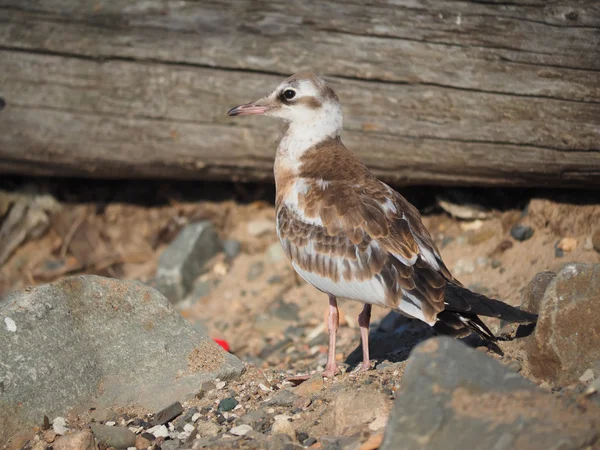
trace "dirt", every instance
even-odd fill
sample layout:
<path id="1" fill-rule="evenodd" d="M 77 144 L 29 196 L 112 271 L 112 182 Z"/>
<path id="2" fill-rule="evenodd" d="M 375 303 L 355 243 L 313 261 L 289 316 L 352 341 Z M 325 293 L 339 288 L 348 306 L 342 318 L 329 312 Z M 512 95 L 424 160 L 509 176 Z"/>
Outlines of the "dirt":
<path id="1" fill-rule="evenodd" d="M 80 198 L 72 195 L 69 201 L 57 194 L 64 217 L 73 217 L 73 211 L 86 211 L 80 225 L 87 233 L 60 233 L 52 226 L 44 236 L 21 246 L 0 270 L 0 296 L 14 290 L 77 273 L 93 273 L 120 278 L 150 281 L 155 273 L 159 255 L 185 224 L 198 220 L 212 220 L 222 238 L 241 242 L 241 253 L 232 259 L 219 254 L 196 282 L 210 285 L 210 294 L 199 297 L 190 296 L 176 307 L 187 320 L 205 328 L 210 336 L 228 341 L 231 351 L 248 365 L 241 379 L 227 382 L 225 387 L 204 392 L 183 406 L 204 411 L 201 420 L 217 421 L 222 432 L 232 427 L 240 417 L 251 411 L 264 410 L 269 418 L 264 423 L 252 426 L 254 430 L 268 435 L 274 415 L 284 414 L 290 417 L 296 435 L 314 437 L 317 445 L 322 445 L 326 436 L 334 435 L 341 425 L 327 413 L 336 396 L 364 388 L 384 394 L 389 409 L 402 382 L 402 375 L 409 352 L 416 344 L 432 334 L 427 326 L 415 321 L 399 320 L 396 325 L 403 328 L 406 341 L 398 341 L 393 332 L 377 333 L 372 338 L 373 370 L 357 373 L 352 371 L 360 358 L 357 316 L 363 306 L 355 302 L 342 302 L 336 359 L 343 369 L 340 375 L 323 383 L 318 374 L 323 370 L 327 355 L 327 297 L 299 279 L 284 256 L 276 237 L 273 204 L 263 199 L 273 198 L 271 187 L 253 197 L 250 187 L 230 189 L 224 199 L 189 197 L 168 186 L 160 201 L 142 204 L 111 194 L 109 199 Z M 568 262 L 600 263 L 600 255 L 591 244 L 592 236 L 600 226 L 600 197 L 591 193 L 583 203 L 581 193 L 557 196 L 505 191 L 502 202 L 486 207 L 485 219 L 457 220 L 436 205 L 434 188 L 431 194 L 409 192 L 425 214 L 423 220 L 440 248 L 444 261 L 462 283 L 474 290 L 514 305 L 521 304 L 521 292 L 537 272 L 558 270 Z M 522 375 L 539 384 L 532 376 L 523 358 L 523 340 L 515 339 L 499 342 L 503 355 L 493 352 L 475 337 L 466 341 L 507 365 L 517 362 Z M 56 261 L 67 262 L 85 247 L 80 241 L 93 237 L 111 261 L 79 255 L 73 269 L 56 274 Z M 381 431 L 364 424 L 344 431 L 343 436 L 355 436 L 364 449 L 376 448 L 381 439 Z M 314 377 L 293 390 L 296 398 L 291 404 L 273 406 L 268 403 L 279 391 L 292 388 L 299 382 L 292 377 L 304 374 Z M 517 224 L 534 227 L 534 235 L 521 243 L 510 236 L 510 228 Z M 223 415 L 223 424 L 215 409 L 220 401 L 233 395 L 240 407 Z M 128 425 L 148 411 L 120 411 L 121 425 Z M 373 331 L 389 311 L 375 307 L 372 317 Z M 83 427 L 90 421 L 88 414 L 70 418 L 72 428 Z M 484 319 L 493 332 L 501 333 L 501 324 L 495 319 Z M 577 390 L 578 386 L 546 386 L 556 392 Z M 566 237 L 569 243 L 559 252 L 556 245 Z M 271 224 L 257 234 L 261 222 Z M 244 438 L 233 438 L 242 449 Z M 63 223 L 66 218 L 55 217 L 53 223 Z M 496 406 L 487 404 L 477 406 L 486 410 Z M 191 355 L 190 370 L 197 363 Z"/>

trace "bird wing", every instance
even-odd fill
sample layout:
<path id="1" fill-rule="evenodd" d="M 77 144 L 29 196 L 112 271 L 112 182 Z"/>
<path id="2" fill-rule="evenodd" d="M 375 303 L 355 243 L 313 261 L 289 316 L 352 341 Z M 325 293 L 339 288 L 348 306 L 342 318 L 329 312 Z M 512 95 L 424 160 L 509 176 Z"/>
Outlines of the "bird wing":
<path id="1" fill-rule="evenodd" d="M 333 295 L 394 308 L 431 324 L 435 322 L 437 313 L 444 309 L 444 292 L 448 280 L 453 280 L 428 232 L 423 225 L 417 209 L 387 185 L 374 178 L 367 183 L 337 180 L 333 182 L 304 181 L 305 185 L 298 191 L 297 202 L 283 202 L 278 205 L 277 217 L 278 233 L 285 252 L 299 274 L 322 291 Z"/>

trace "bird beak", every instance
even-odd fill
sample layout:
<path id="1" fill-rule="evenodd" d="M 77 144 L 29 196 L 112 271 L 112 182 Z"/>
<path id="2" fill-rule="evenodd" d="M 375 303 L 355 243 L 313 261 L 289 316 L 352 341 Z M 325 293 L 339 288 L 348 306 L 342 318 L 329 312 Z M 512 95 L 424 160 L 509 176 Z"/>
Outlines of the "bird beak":
<path id="1" fill-rule="evenodd" d="M 255 115 L 261 115 L 266 113 L 270 108 L 269 106 L 261 105 L 257 103 L 250 103 L 242 105 L 237 106 L 229 110 L 227 113 L 228 116 Z"/>

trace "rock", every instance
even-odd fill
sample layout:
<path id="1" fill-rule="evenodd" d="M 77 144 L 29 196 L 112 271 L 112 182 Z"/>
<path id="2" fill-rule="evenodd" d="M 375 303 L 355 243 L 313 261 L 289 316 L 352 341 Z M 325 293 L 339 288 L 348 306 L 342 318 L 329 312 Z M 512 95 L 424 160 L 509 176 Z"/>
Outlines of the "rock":
<path id="1" fill-rule="evenodd" d="M 151 446 L 152 442 L 148 439 L 142 436 L 136 436 L 135 443 L 135 448 L 138 450 L 145 450 L 149 447 Z"/>
<path id="2" fill-rule="evenodd" d="M 114 420 L 119 416 L 112 409 L 106 408 L 99 408 L 92 411 L 89 418 L 96 422 L 104 422 L 102 423 L 109 421 Z"/>
<path id="3" fill-rule="evenodd" d="M 177 440 L 166 440 L 168 441 L 164 441 L 161 445 L 161 450 L 177 450 L 181 448 L 180 442 Z"/>
<path id="4" fill-rule="evenodd" d="M 107 426 L 92 424 L 91 426 L 91 430 L 98 443 L 115 448 L 117 450 L 125 449 L 135 446 L 136 435 L 127 428 L 125 428 L 114 426 Z"/>
<path id="5" fill-rule="evenodd" d="M 515 225 L 510 229 L 510 233 L 513 238 L 518 241 L 525 241 L 529 239 L 533 236 L 534 232 L 533 228 L 529 226 L 519 225 Z"/>
<path id="6" fill-rule="evenodd" d="M 305 440 L 302 444 L 306 447 L 310 447 L 317 442 L 317 439 L 313 437 L 309 437 L 309 438 Z"/>
<path id="7" fill-rule="evenodd" d="M 3 449 L 10 450 L 19 450 L 26 446 L 29 441 L 33 438 L 33 433 L 30 431 L 24 431 L 19 433 L 12 436 L 8 441 L 8 445 L 6 445 L 6 441 L 1 441 L 4 446 Z"/>
<path id="8" fill-rule="evenodd" d="M 57 436 L 57 434 L 51 429 L 44 431 L 43 436 L 44 440 L 48 443 L 52 443 L 56 440 Z"/>
<path id="9" fill-rule="evenodd" d="M 296 448 L 293 443 L 291 438 L 287 434 L 278 434 L 272 435 L 269 441 L 267 446 L 267 450 L 292 450 Z"/>
<path id="10" fill-rule="evenodd" d="M 236 421 L 237 424 L 245 424 L 249 425 L 254 428 L 255 425 L 267 417 L 267 415 L 264 410 L 260 409 L 251 411 L 240 417 Z"/>
<path id="11" fill-rule="evenodd" d="M 157 425 L 148 429 L 147 432 L 157 438 L 170 436 L 169 435 L 169 431 L 167 427 L 163 424 L 164 425 Z"/>
<path id="12" fill-rule="evenodd" d="M 258 261 L 254 263 L 253 263 L 250 267 L 247 274 L 247 280 L 249 281 L 253 281 L 260 277 L 264 271 L 264 264 L 262 261 Z"/>
<path id="13" fill-rule="evenodd" d="M 238 404 L 238 402 L 235 398 L 231 397 L 223 399 L 219 403 L 217 408 L 219 412 L 220 411 L 224 412 L 233 410 Z"/>
<path id="14" fill-rule="evenodd" d="M 595 376 L 593 370 L 589 369 L 586 369 L 582 375 L 580 376 L 579 381 L 583 383 L 587 383 L 593 380 L 594 380 Z"/>
<path id="15" fill-rule="evenodd" d="M 218 435 L 221 431 L 221 427 L 213 422 L 203 421 L 198 421 L 196 424 L 196 429 L 199 436 L 203 438 L 206 437 L 213 437 Z"/>
<path id="16" fill-rule="evenodd" d="M 92 433 L 88 430 L 84 430 L 67 436 L 60 436 L 53 445 L 53 450 L 96 450 L 97 446 Z"/>
<path id="17" fill-rule="evenodd" d="M 289 417 L 285 416 L 276 416 L 273 424 L 271 428 L 271 434 L 273 435 L 284 434 L 288 436 L 293 440 L 296 438 L 296 434 Z"/>
<path id="18" fill-rule="evenodd" d="M 215 383 L 211 381 L 207 381 L 207 382 L 202 383 L 201 387 L 201 391 L 205 393 L 208 393 L 217 388 Z"/>
<path id="19" fill-rule="evenodd" d="M 600 408 L 590 402 L 583 408 L 573 407 L 571 401 L 541 391 L 520 375 L 510 371 L 488 356 L 469 348 L 461 342 L 447 337 L 431 338 L 418 345 L 410 356 L 403 376 L 402 385 L 387 426 L 381 450 L 435 449 L 456 450 L 484 450 L 582 449 L 594 442 L 600 435 L 595 425 L 600 418 Z"/>
<path id="20" fill-rule="evenodd" d="M 560 240 L 557 244 L 557 248 L 563 251 L 564 252 L 570 252 L 574 250 L 577 246 L 577 240 L 573 238 L 569 237 L 565 237 Z"/>
<path id="21" fill-rule="evenodd" d="M 600 253 L 600 228 L 598 228 L 593 234 L 591 239 L 592 241 L 592 246 L 595 251 L 599 253 Z"/>
<path id="22" fill-rule="evenodd" d="M 79 276 L 13 293 L 0 303 L 0 363 L 3 387 L 0 415 L 0 442 L 6 441 L 11 433 L 42 423 L 44 415 L 54 416 L 65 414 L 73 408 L 88 409 L 91 405 L 100 408 L 136 405 L 151 410 L 159 410 L 174 401 L 193 397 L 202 383 L 215 378 L 227 379 L 240 374 L 243 369 L 241 361 L 227 353 L 207 336 L 193 329 L 169 304 L 168 300 L 157 291 L 138 281 L 121 281 L 94 276 Z M 10 333 L 4 325 L 6 317 L 15 322 L 16 331 Z"/>
<path id="23" fill-rule="evenodd" d="M 288 406 L 292 406 L 297 397 L 297 395 L 292 392 L 288 390 L 281 390 L 275 394 L 276 395 L 264 404 L 270 406 L 282 406 L 286 407 Z"/>
<path id="24" fill-rule="evenodd" d="M 436 201 L 441 208 L 453 217 L 466 220 L 483 219 L 490 217 L 491 213 L 485 209 L 485 207 L 477 203 L 477 200 L 471 195 L 465 191 L 457 189 L 452 189 L 436 196 Z"/>
<path id="25" fill-rule="evenodd" d="M 359 450 L 360 446 L 360 438 L 357 434 L 353 434 L 355 435 L 341 437 L 335 436 L 323 436 L 320 438 L 320 442 L 322 445 L 323 450 Z"/>
<path id="26" fill-rule="evenodd" d="M 230 433 L 236 436 L 242 436 L 246 434 L 253 429 L 252 428 L 252 427 L 246 424 L 242 424 L 231 429 Z"/>
<path id="27" fill-rule="evenodd" d="M 513 242 L 507 239 L 505 239 L 499 243 L 489 255 L 491 257 L 496 257 L 502 254 L 514 246 Z"/>
<path id="28" fill-rule="evenodd" d="M 340 435 L 352 428 L 361 425 L 377 422 L 377 429 L 382 428 L 385 424 L 387 420 L 391 406 L 387 396 L 382 393 L 375 385 L 367 385 L 359 389 L 344 391 L 335 396 L 326 413 L 324 421 L 334 424 L 332 431 L 334 435 Z"/>
<path id="29" fill-rule="evenodd" d="M 379 449 L 382 443 L 384 434 L 380 432 L 381 433 L 371 435 L 365 442 L 361 444 L 359 450 L 375 450 Z"/>
<path id="30" fill-rule="evenodd" d="M 151 422 L 153 426 L 157 425 L 161 425 L 166 423 L 172 420 L 181 414 L 184 410 L 180 402 L 178 401 L 171 404 L 154 415 L 152 422 Z"/>
<path id="31" fill-rule="evenodd" d="M 188 409 L 184 414 L 179 416 L 173 423 L 175 429 L 179 431 L 183 431 L 186 425 L 193 421 L 194 415 L 199 412 L 198 407 L 193 407 Z"/>
<path id="32" fill-rule="evenodd" d="M 222 249 L 216 231 L 210 222 L 205 221 L 187 225 L 182 229 L 177 237 L 160 256 L 155 280 L 156 288 L 161 292 L 172 302 L 176 302 L 184 297 L 191 290 L 195 278 L 201 273 L 206 262 Z"/>
<path id="33" fill-rule="evenodd" d="M 46 450 L 49 448 L 46 442 L 40 440 L 40 441 L 33 443 L 30 442 L 31 447 L 31 450 Z"/>
<path id="34" fill-rule="evenodd" d="M 559 247 L 560 241 L 557 241 L 555 244 L 554 248 L 555 252 L 555 256 L 556 258 L 560 258 L 564 256 L 564 252 L 565 253 L 563 249 Z"/>
<path id="35" fill-rule="evenodd" d="M 322 376 L 317 374 L 313 376 L 299 385 L 293 389 L 294 394 L 298 396 L 310 396 L 321 390 L 324 386 L 324 382 Z"/>
<path id="36" fill-rule="evenodd" d="M 257 219 L 252 221 L 247 224 L 247 229 L 248 233 L 252 236 L 257 237 L 261 236 L 269 232 L 275 232 L 275 224 L 272 220 L 264 219 Z"/>
<path id="37" fill-rule="evenodd" d="M 57 417 L 53 420 L 52 424 L 52 428 L 54 432 L 58 435 L 65 435 L 68 431 L 67 423 L 65 418 L 63 417 Z"/>
<path id="38" fill-rule="evenodd" d="M 527 358 L 533 375 L 550 383 L 565 384 L 576 382 L 587 367 L 600 374 L 600 300 L 600 265 L 591 265 L 572 263 L 566 265 L 548 285 L 538 310 L 539 318 L 533 335 L 526 343 Z"/>
<path id="39" fill-rule="evenodd" d="M 536 274 L 522 292 L 521 301 L 521 308 L 522 310 L 536 314 L 538 313 L 540 304 L 547 288 L 550 283 L 556 276 L 555 272 L 547 271 Z"/>
<path id="40" fill-rule="evenodd" d="M 240 253 L 241 249 L 241 244 L 239 241 L 235 240 L 224 240 L 222 244 L 222 247 L 225 254 L 229 260 L 232 260 Z"/>

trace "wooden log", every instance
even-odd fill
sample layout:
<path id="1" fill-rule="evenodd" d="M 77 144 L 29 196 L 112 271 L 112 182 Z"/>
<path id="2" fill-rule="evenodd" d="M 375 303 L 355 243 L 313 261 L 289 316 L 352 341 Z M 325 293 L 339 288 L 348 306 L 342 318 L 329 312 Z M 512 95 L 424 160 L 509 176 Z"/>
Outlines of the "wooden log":
<path id="1" fill-rule="evenodd" d="M 250 1 L 177 2 L 117 0 L 101 3 L 66 0 L 0 0 L 0 94 L 7 104 L 0 114 L 0 172 L 34 174 L 105 177 L 153 177 L 252 180 L 272 180 L 272 159 L 282 127 L 265 118 L 229 119 L 224 114 L 230 106 L 259 98 L 292 72 L 310 67 L 325 75 L 341 98 L 346 119 L 343 139 L 381 178 L 393 183 L 600 187 L 600 5 L 593 0 L 555 2 L 528 0 L 520 3 L 464 1 L 373 1 L 366 7 L 359 2 Z"/>

